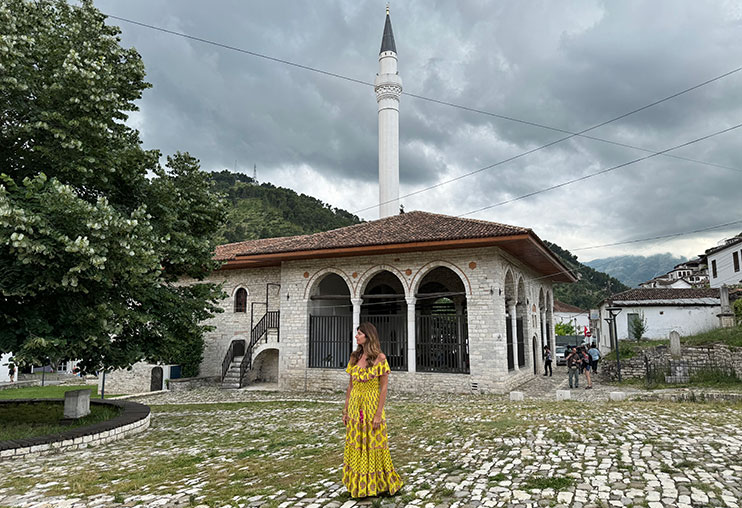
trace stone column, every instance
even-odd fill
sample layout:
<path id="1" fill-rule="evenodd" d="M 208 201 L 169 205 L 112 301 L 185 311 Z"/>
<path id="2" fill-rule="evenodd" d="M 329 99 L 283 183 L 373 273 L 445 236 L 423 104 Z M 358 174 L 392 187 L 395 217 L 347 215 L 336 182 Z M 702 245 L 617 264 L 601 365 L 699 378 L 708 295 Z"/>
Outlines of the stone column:
<path id="1" fill-rule="evenodd" d="M 353 326 L 352 330 L 353 336 L 353 350 L 357 349 L 357 342 L 355 338 L 355 334 L 357 329 L 360 324 L 361 306 L 363 302 L 363 298 L 352 298 L 351 301 L 353 308 Z"/>
<path id="2" fill-rule="evenodd" d="M 408 372 L 416 372 L 416 326 L 415 315 L 416 297 L 406 297 L 407 307 L 407 364 Z"/>
<path id="3" fill-rule="evenodd" d="M 728 288 L 725 283 L 720 289 L 720 297 L 721 311 L 718 315 L 720 322 L 720 328 L 730 328 L 734 326 L 735 319 L 730 305 Z"/>
<path id="4" fill-rule="evenodd" d="M 513 345 L 514 367 L 514 371 L 519 371 L 518 352 L 517 322 L 517 305 L 513 303 L 510 307 L 511 320 L 512 334 Z"/>

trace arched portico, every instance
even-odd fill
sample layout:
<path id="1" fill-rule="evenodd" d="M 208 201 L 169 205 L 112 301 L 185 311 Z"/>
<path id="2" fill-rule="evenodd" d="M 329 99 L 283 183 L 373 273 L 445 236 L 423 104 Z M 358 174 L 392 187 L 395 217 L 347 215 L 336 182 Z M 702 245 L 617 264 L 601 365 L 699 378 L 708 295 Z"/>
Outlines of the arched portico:
<path id="1" fill-rule="evenodd" d="M 407 370 L 407 304 L 404 284 L 396 274 L 388 270 L 382 269 L 369 278 L 361 285 L 362 291 L 362 303 L 360 311 L 360 321 L 367 321 L 373 324 L 378 330 L 382 351 L 386 354 L 391 370 Z"/>
<path id="2" fill-rule="evenodd" d="M 470 373 L 469 354 L 467 308 L 467 286 L 465 280 L 450 267 L 440 265 L 431 268 L 412 285 L 416 290 L 414 297 L 415 313 L 415 362 L 417 371 L 464 373 Z"/>
<path id="3" fill-rule="evenodd" d="M 309 345 L 308 360 L 310 368 L 345 368 L 353 346 L 353 305 L 351 301 L 351 291 L 345 279 L 337 273 L 331 271 L 327 271 L 316 278 L 314 282 L 309 288 L 308 308 L 309 320 Z"/>
<path id="4" fill-rule="evenodd" d="M 526 360 L 525 341 L 527 321 L 527 299 L 524 278 L 521 276 L 518 281 L 517 292 L 516 315 L 516 330 L 515 341 L 517 345 L 517 364 L 519 369 L 526 365 Z"/>
<path id="5" fill-rule="evenodd" d="M 516 313 L 517 293 L 513 273 L 511 270 L 507 270 L 504 283 L 505 295 L 506 336 L 507 356 L 507 365 L 508 371 L 515 370 L 516 366 L 515 362 L 516 352 L 516 345 L 514 340 L 516 327 Z"/>

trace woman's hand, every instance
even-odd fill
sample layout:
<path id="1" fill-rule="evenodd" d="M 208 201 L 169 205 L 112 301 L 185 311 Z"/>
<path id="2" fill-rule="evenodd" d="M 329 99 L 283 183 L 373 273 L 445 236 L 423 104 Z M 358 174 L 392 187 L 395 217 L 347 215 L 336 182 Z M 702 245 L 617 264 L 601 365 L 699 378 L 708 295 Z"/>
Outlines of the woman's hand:
<path id="1" fill-rule="evenodd" d="M 349 422 L 349 417 L 347 411 L 344 410 L 342 419 L 344 426 L 348 427 L 347 426 Z"/>
<path id="2" fill-rule="evenodd" d="M 374 417 L 372 421 L 372 426 L 373 430 L 378 430 L 381 424 L 381 415 L 377 413 Z"/>

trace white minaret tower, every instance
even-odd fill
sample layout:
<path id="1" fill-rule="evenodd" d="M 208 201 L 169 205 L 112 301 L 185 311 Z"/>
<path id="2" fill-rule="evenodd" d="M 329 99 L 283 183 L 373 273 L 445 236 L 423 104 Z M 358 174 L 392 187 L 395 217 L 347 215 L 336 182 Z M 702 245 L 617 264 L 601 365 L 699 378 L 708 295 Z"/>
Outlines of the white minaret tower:
<path id="1" fill-rule="evenodd" d="M 402 81 L 398 74 L 396 49 L 389 12 L 389 7 L 387 7 L 385 25 L 379 57 L 379 72 L 375 80 L 375 90 L 378 106 L 379 158 L 379 193 L 380 203 L 379 210 L 380 218 L 391 216 L 399 213 L 399 101 L 402 91 Z"/>

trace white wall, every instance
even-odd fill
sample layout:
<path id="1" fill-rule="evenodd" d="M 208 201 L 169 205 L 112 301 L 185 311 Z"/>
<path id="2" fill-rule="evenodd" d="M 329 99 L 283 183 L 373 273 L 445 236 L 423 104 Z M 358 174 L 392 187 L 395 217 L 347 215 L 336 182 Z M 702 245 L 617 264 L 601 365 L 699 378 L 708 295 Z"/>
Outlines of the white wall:
<path id="1" fill-rule="evenodd" d="M 0 356 L 0 382 L 9 382 L 9 370 L 7 365 L 12 355 L 11 353 L 7 353 Z M 16 366 L 16 374 L 14 378 L 17 381 L 17 375 L 18 371 Z"/>
<path id="2" fill-rule="evenodd" d="M 721 307 L 712 305 L 702 306 L 645 306 L 621 307 L 622 311 L 617 317 L 616 326 L 619 340 L 625 340 L 629 338 L 628 315 L 634 313 L 641 315 L 646 319 L 647 330 L 644 334 L 644 338 L 653 339 L 669 339 L 669 333 L 673 330 L 677 331 L 681 336 L 686 336 L 704 332 L 719 327 L 719 320 L 717 316 Z M 601 309 L 601 348 L 610 348 L 608 323 L 603 320 L 609 316 L 604 305 Z"/>
<path id="3" fill-rule="evenodd" d="M 590 327 L 589 316 L 589 312 L 580 313 L 562 312 L 554 311 L 554 323 L 571 323 L 576 330 L 576 334 L 580 335 L 584 334 L 584 327 Z"/>
<path id="4" fill-rule="evenodd" d="M 708 272 L 710 287 L 717 288 L 725 284 L 730 285 L 742 283 L 742 243 L 737 243 L 715 253 L 708 255 Z M 734 271 L 733 253 L 737 254 L 739 261 L 739 269 Z M 716 261 L 717 273 L 717 277 L 713 277 L 712 263 Z"/>

